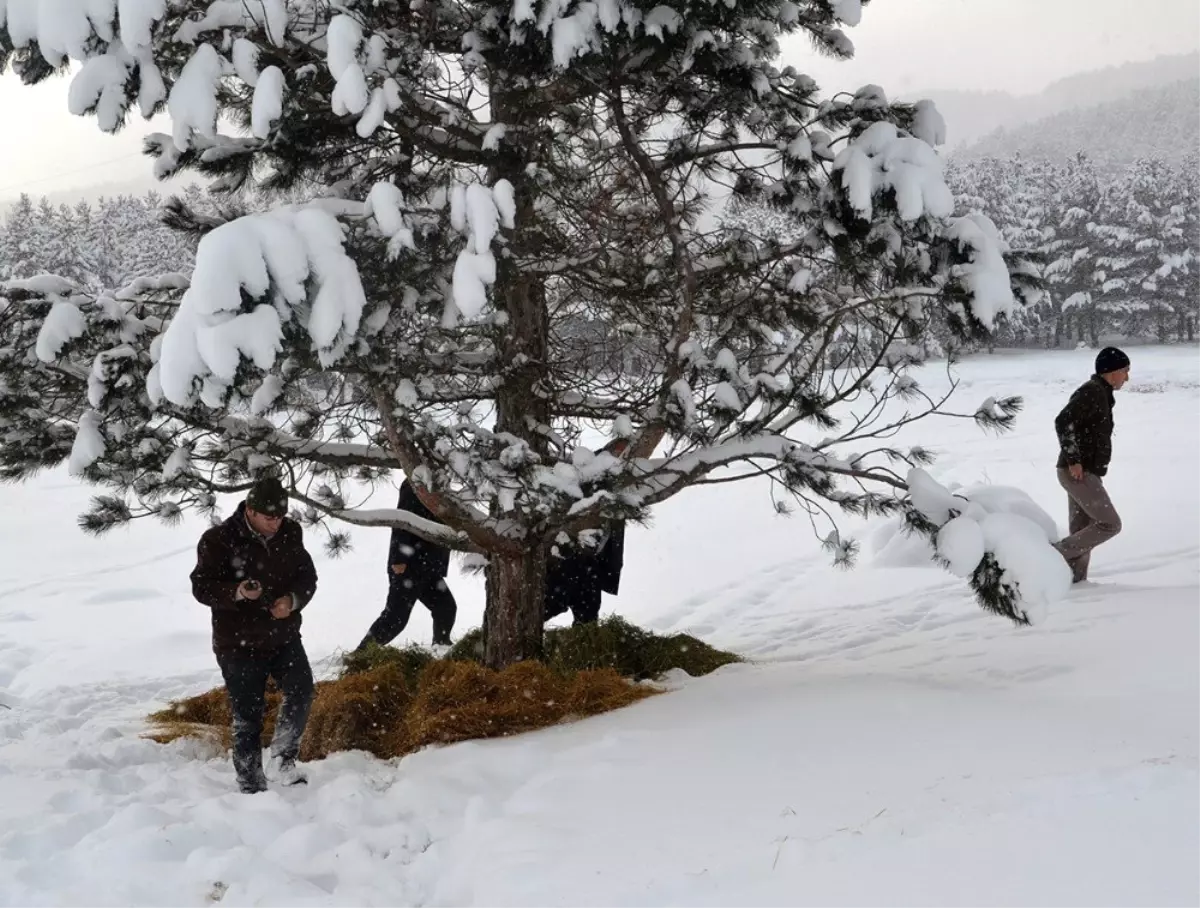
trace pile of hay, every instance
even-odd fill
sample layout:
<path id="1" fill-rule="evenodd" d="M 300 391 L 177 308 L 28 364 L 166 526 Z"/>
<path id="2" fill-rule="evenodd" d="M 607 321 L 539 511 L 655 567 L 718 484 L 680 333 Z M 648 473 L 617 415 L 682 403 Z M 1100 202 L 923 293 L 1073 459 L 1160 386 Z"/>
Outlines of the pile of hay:
<path id="1" fill-rule="evenodd" d="M 612 617 L 600 624 L 547 632 L 545 662 L 528 662 L 497 672 L 483 666 L 479 631 L 468 633 L 444 660 L 420 648 L 369 647 L 363 652 L 344 656 L 341 677 L 317 683 L 300 759 L 321 759 L 336 751 L 363 750 L 382 758 L 399 757 L 428 745 L 513 735 L 621 708 L 660 692 L 631 683 L 678 668 L 699 676 L 738 659 L 682 634 L 664 639 Z M 150 716 L 151 738 L 163 744 L 182 737 L 202 737 L 230 747 L 230 707 L 222 688 L 176 702 Z M 280 700 L 279 692 L 268 690 L 263 740 L 269 742 Z"/>

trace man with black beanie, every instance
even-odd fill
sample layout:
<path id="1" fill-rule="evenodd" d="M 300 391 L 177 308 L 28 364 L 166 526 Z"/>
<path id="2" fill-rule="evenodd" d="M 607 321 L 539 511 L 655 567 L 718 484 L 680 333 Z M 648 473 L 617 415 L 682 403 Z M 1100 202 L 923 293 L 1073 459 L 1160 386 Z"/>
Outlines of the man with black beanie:
<path id="1" fill-rule="evenodd" d="M 257 481 L 229 519 L 205 532 L 198 545 L 197 563 L 191 575 L 194 598 L 212 609 L 213 648 L 227 688 L 232 709 L 233 761 L 240 789 L 247 794 L 263 791 L 268 787 L 262 761 L 262 737 L 267 681 L 273 677 L 282 695 L 271 748 L 278 763 L 279 780 L 287 786 L 306 782 L 296 763 L 313 696 L 313 676 L 301 638 L 301 612 L 316 592 L 317 576 L 312 559 L 304 547 L 301 526 L 287 516 L 288 494 L 278 479 L 268 478 Z"/>
<path id="2" fill-rule="evenodd" d="M 1130 359 L 1124 352 L 1114 347 L 1102 349 L 1096 358 L 1094 375 L 1074 393 L 1055 421 L 1060 448 L 1057 466 L 1059 482 L 1067 493 L 1069 502 L 1069 535 L 1054 545 L 1071 567 L 1074 583 L 1087 581 L 1091 550 L 1120 533 L 1121 521 L 1103 483 L 1111 459 L 1115 392 L 1125 386 L 1130 374 Z"/>

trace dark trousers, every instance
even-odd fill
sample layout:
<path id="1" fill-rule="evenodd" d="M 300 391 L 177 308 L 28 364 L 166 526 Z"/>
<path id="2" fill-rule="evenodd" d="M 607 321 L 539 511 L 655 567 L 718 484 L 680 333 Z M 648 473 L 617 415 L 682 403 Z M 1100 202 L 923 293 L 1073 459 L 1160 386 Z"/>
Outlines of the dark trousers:
<path id="1" fill-rule="evenodd" d="M 242 653 L 218 653 L 217 658 L 231 702 L 233 739 L 233 762 L 239 781 L 245 784 L 262 780 L 262 734 L 267 678 L 273 678 L 283 697 L 276 722 L 272 745 L 272 753 L 284 762 L 296 760 L 306 725 L 313 696 L 313 676 L 301 639 L 297 637 L 274 651 Z"/>
<path id="2" fill-rule="evenodd" d="M 598 584 L 575 584 L 570 586 L 548 586 L 547 591 L 544 621 L 548 621 L 553 618 L 570 610 L 573 616 L 575 626 L 597 622 L 601 606 L 602 592 Z"/>
<path id="3" fill-rule="evenodd" d="M 395 639 L 406 627 L 416 601 L 421 601 L 431 612 L 433 623 L 433 645 L 448 645 L 451 641 L 451 633 L 456 619 L 457 607 L 455 599 L 443 578 L 427 578 L 389 573 L 389 590 L 384 610 L 371 626 L 367 638 L 383 646 Z"/>

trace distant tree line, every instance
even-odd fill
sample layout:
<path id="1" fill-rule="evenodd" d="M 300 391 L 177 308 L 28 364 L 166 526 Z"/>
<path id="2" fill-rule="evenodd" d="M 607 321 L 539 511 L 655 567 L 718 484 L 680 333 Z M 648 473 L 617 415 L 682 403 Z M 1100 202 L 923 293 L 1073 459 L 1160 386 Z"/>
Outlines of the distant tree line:
<path id="1" fill-rule="evenodd" d="M 1200 311 L 1200 163 L 1195 156 L 1181 163 L 1142 158 L 1117 175 L 1101 176 L 1085 154 L 1062 163 L 1012 157 L 949 163 L 947 179 L 964 211 L 980 211 L 993 219 L 1010 248 L 1027 251 L 1039 262 L 1045 285 L 1043 297 L 1018 318 L 1010 320 L 994 343 L 1054 347 L 1082 344 L 1097 346 L 1114 337 L 1160 342 L 1195 342 Z"/>

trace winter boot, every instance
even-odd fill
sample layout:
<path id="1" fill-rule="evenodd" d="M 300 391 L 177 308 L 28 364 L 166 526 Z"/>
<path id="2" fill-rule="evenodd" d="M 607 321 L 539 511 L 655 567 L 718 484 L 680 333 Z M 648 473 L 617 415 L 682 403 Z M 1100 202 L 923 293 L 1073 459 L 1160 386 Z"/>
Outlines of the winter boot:
<path id="1" fill-rule="evenodd" d="M 298 766 L 294 759 L 284 759 L 279 762 L 278 773 L 278 778 L 280 783 L 288 787 L 307 784 L 307 776 Z"/>
<path id="2" fill-rule="evenodd" d="M 267 782 L 262 763 L 262 752 L 256 748 L 248 751 L 244 750 L 239 751 L 235 745 L 233 757 L 233 763 L 238 782 L 239 788 L 242 793 L 250 794 L 267 791 Z"/>
<path id="3" fill-rule="evenodd" d="M 239 776 L 238 780 L 239 790 L 244 794 L 251 794 L 263 792 L 268 790 L 267 778 L 260 768 L 256 774 L 251 774 L 244 776 Z"/>

